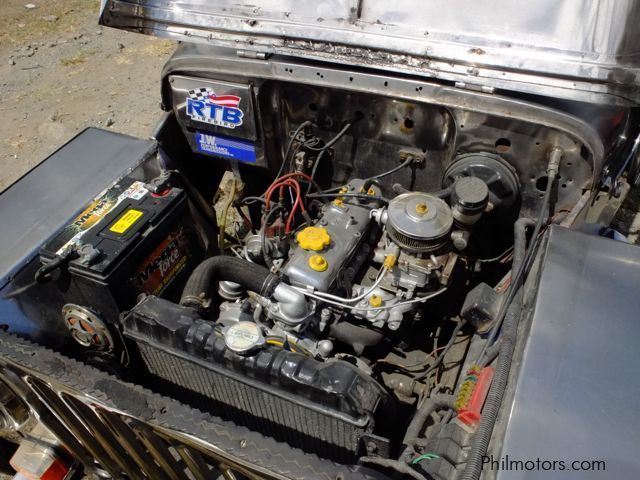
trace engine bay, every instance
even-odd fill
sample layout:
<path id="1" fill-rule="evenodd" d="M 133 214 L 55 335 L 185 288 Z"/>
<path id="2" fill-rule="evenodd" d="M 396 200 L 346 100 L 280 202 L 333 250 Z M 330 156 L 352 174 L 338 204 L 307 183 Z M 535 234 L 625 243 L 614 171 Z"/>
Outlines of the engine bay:
<path id="1" fill-rule="evenodd" d="M 39 306 L 48 331 L 44 343 L 98 368 L 311 453 L 348 465 L 359 463 L 412 475 L 446 478 L 467 462 L 467 451 L 480 425 L 482 409 L 501 400 L 489 390 L 499 381 L 500 359 L 507 355 L 523 307 L 524 285 L 545 229 L 553 223 L 571 225 L 592 193 L 599 150 L 581 119 L 522 100 L 485 98 L 474 92 L 451 92 L 443 87 L 415 87 L 411 80 L 394 79 L 394 92 L 382 93 L 390 80 L 351 89 L 271 78 L 244 78 L 228 64 L 228 72 L 215 79 L 187 74 L 190 69 L 165 69 L 164 104 L 170 112 L 155 135 L 157 149 L 84 208 L 79 215 L 40 249 L 38 258 L 15 279 L 14 301 Z M 358 75 L 347 72 L 332 82 L 354 84 Z M 408 98 L 408 91 L 429 99 Z"/>

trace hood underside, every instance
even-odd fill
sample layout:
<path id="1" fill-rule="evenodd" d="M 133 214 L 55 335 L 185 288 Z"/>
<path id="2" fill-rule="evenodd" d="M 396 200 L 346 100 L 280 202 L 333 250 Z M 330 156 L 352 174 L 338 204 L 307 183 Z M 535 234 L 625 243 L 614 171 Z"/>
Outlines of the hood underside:
<path id="1" fill-rule="evenodd" d="M 278 54 L 373 68 L 460 83 L 469 88 L 485 91 L 499 89 L 601 104 L 636 105 L 640 99 L 640 38 L 634 33 L 640 19 L 640 5 L 633 0 L 533 0 L 529 2 L 459 0 L 455 2 L 397 0 L 391 3 L 360 0 L 266 0 L 256 4 L 218 0 L 102 0 L 101 23 L 108 26 L 185 41 L 229 47 L 253 56 Z"/>

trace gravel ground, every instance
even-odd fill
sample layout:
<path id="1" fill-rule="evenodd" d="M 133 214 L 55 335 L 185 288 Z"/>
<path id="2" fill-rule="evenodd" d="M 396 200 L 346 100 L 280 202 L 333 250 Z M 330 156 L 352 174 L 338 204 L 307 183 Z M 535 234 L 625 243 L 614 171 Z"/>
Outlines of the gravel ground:
<path id="1" fill-rule="evenodd" d="M 175 46 L 172 42 L 100 27 L 98 23 L 99 0 L 0 0 L 0 192 L 84 128 L 96 126 L 136 136 L 148 136 L 161 113 L 159 106 L 160 95 L 159 90 L 160 70 Z M 13 478 L 0 473 L 0 480 Z M 35 8 L 26 8 L 31 3 Z"/>
<path id="2" fill-rule="evenodd" d="M 160 70 L 175 46 L 172 42 L 101 27 L 98 23 L 99 0 L 0 0 L 0 192 L 85 127 L 97 126 L 137 136 L 148 136 L 160 114 Z M 28 3 L 36 8 L 27 8 Z"/>

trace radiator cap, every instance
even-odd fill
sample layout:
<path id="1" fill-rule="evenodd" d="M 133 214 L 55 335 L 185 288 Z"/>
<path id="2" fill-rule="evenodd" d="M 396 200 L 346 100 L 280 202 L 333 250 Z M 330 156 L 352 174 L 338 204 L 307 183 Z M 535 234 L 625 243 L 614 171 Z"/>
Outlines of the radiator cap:
<path id="1" fill-rule="evenodd" d="M 247 321 L 240 321 L 227 328 L 224 332 L 224 337 L 227 348 L 239 354 L 246 354 L 264 345 L 265 341 L 264 337 L 259 327 L 255 323 Z"/>

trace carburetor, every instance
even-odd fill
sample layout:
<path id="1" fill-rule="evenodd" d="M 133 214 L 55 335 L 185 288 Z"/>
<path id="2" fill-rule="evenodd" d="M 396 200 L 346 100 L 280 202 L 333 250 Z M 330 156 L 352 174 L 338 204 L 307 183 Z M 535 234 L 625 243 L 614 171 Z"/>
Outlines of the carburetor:
<path id="1" fill-rule="evenodd" d="M 391 200 L 387 208 L 378 210 L 372 213 L 373 217 L 386 226 L 386 235 L 379 243 L 374 253 L 374 261 L 381 264 L 392 245 L 396 245 L 399 250 L 396 264 L 393 269 L 391 278 L 387 285 L 391 287 L 402 287 L 412 292 L 416 289 L 426 287 L 432 279 L 435 271 L 444 267 L 449 260 L 450 238 L 454 223 L 454 216 L 451 208 L 441 199 L 431 194 L 420 192 L 409 192 L 400 195 Z"/>

